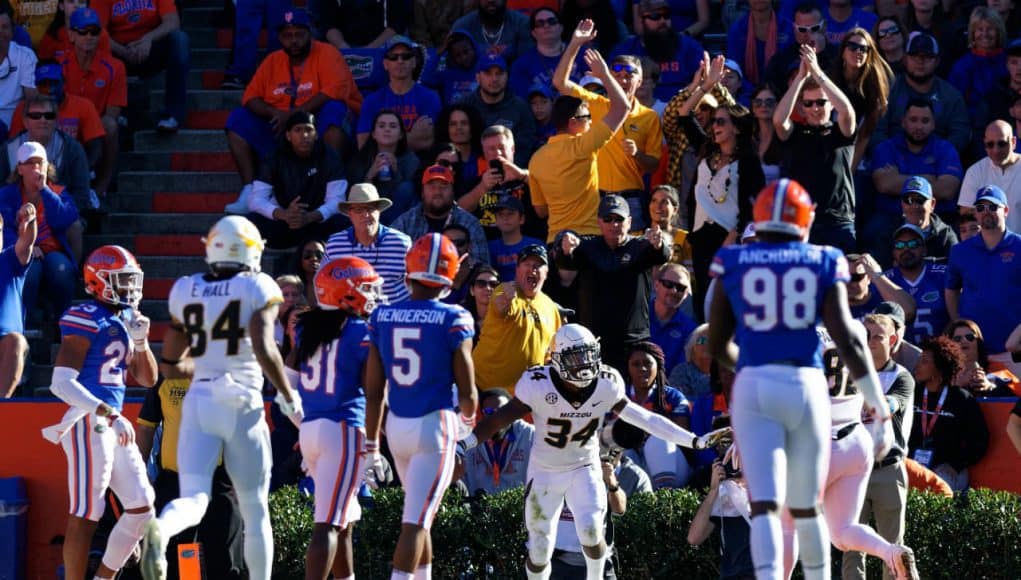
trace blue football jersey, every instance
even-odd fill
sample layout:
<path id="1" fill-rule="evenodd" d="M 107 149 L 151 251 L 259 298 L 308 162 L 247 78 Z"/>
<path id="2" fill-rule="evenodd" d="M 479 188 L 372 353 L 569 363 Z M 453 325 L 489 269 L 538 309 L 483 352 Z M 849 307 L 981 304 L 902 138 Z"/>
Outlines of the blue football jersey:
<path id="1" fill-rule="evenodd" d="M 722 247 L 710 267 L 710 274 L 720 280 L 731 304 L 737 322 L 735 341 L 740 349 L 738 368 L 776 363 L 822 368 L 821 345 L 815 327 L 821 323 L 824 300 L 827 292 L 835 283 L 849 281 L 849 267 L 841 251 L 831 247 L 792 241 Z"/>
<path id="2" fill-rule="evenodd" d="M 362 381 L 362 370 L 367 359 L 369 342 L 366 323 L 360 319 L 349 317 L 340 336 L 330 343 L 321 346 L 301 365 L 299 383 L 305 415 L 304 421 L 326 418 L 335 421 L 344 421 L 356 427 L 364 426 L 366 401 Z"/>
<path id="3" fill-rule="evenodd" d="M 369 324 L 370 339 L 379 351 L 389 384 L 388 401 L 390 409 L 396 416 L 408 418 L 424 416 L 436 410 L 453 408 L 454 382 L 452 355 L 462 342 L 474 337 L 474 323 L 470 314 L 461 306 L 447 304 L 434 300 L 410 300 L 396 304 L 380 306 L 372 312 Z"/>
<path id="4" fill-rule="evenodd" d="M 125 325 L 118 312 L 97 301 L 93 300 L 86 303 L 68 308 L 59 321 L 62 338 L 70 336 L 82 336 L 89 341 L 90 345 L 77 380 L 93 395 L 101 401 L 120 411 L 123 404 L 127 366 L 127 358 L 131 350 L 131 342 Z"/>
<path id="5" fill-rule="evenodd" d="M 913 327 L 905 338 L 916 345 L 926 338 L 941 334 L 950 320 L 946 305 L 944 291 L 947 265 L 927 259 L 919 278 L 913 282 L 906 280 L 898 268 L 889 269 L 885 275 L 893 282 L 905 290 L 914 298 L 916 305 L 916 315 Z"/>

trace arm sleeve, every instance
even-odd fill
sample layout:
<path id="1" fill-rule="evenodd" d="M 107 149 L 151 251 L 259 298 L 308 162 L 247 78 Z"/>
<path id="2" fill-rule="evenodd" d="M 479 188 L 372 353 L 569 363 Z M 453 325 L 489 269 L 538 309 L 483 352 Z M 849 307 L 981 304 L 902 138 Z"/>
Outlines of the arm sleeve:
<path id="1" fill-rule="evenodd" d="M 147 390 L 146 395 L 139 413 L 138 418 L 139 423 L 153 428 L 157 427 L 163 420 L 160 391 L 161 383 Z"/>
<path id="2" fill-rule="evenodd" d="M 273 219 L 273 210 L 281 208 L 275 199 L 272 185 L 268 182 L 258 179 L 252 183 L 252 196 L 249 202 L 249 210 L 271 220 Z"/>
<path id="3" fill-rule="evenodd" d="M 628 401 L 619 414 L 621 419 L 646 431 L 651 435 L 687 448 L 693 448 L 696 437 L 693 433 L 679 427 L 666 417 L 654 414 Z"/>
<path id="4" fill-rule="evenodd" d="M 339 213 L 338 205 L 344 198 L 344 194 L 347 189 L 347 181 L 344 179 L 329 181 L 326 186 L 326 193 L 324 202 L 320 207 L 315 209 L 323 216 L 323 221 L 327 220 Z"/>
<path id="5" fill-rule="evenodd" d="M 63 229 L 69 226 L 78 219 L 79 215 L 73 199 L 69 193 L 65 195 L 59 195 L 48 188 L 44 187 L 41 192 L 42 197 L 45 210 L 45 218 L 50 227 L 56 229 Z"/>

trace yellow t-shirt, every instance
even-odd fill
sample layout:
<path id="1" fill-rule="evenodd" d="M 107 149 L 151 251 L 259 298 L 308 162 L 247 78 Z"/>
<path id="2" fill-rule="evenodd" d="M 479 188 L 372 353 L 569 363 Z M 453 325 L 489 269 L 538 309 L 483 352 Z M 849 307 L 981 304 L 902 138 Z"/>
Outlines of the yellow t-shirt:
<path id="1" fill-rule="evenodd" d="M 592 122 L 589 131 L 579 135 L 559 134 L 552 136 L 544 146 L 534 153 L 529 164 L 529 183 L 533 205 L 546 205 L 549 211 L 548 226 L 548 242 L 553 240 L 558 232 L 569 229 L 583 235 L 594 235 L 600 233 L 597 219 L 599 202 L 599 189 L 597 152 L 610 141 L 612 134 L 609 127 L 600 120 Z"/>
<path id="2" fill-rule="evenodd" d="M 644 190 L 643 171 L 636 160 L 624 152 L 623 141 L 629 139 L 634 140 L 640 152 L 659 159 L 663 137 L 659 116 L 656 112 L 636 101 L 634 107 L 630 110 L 621 127 L 614 133 L 610 144 L 598 151 L 598 170 L 599 188 L 604 191 Z M 582 99 L 588 103 L 593 122 L 601 121 L 609 111 L 610 105 L 609 99 L 571 83 L 569 94 Z"/>
<path id="3" fill-rule="evenodd" d="M 181 422 L 183 399 L 191 384 L 191 378 L 164 378 L 158 387 L 157 397 L 160 405 L 160 413 L 162 417 L 163 431 L 160 441 L 159 457 L 162 468 L 178 472 L 177 447 Z M 156 429 L 159 424 L 139 418 L 137 423 Z"/>
<path id="4" fill-rule="evenodd" d="M 480 339 L 473 352 L 476 385 L 481 391 L 496 387 L 506 388 L 513 396 L 515 385 L 527 368 L 544 363 L 547 351 L 554 335 L 562 323 L 557 306 L 548 296 L 541 292 L 531 299 L 526 298 L 518 290 L 506 315 L 502 315 L 491 304 L 483 321 Z M 501 285 L 494 292 L 494 297 L 503 292 L 505 287 Z"/>

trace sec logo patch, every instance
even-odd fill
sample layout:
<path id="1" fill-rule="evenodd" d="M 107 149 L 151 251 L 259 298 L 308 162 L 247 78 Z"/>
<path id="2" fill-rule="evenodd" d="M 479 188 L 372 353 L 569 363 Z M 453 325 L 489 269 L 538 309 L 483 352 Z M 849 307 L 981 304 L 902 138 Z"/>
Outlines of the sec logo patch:
<path id="1" fill-rule="evenodd" d="M 548 404 L 553 405 L 557 404 L 559 398 L 556 393 L 551 392 L 546 394 L 545 400 Z"/>

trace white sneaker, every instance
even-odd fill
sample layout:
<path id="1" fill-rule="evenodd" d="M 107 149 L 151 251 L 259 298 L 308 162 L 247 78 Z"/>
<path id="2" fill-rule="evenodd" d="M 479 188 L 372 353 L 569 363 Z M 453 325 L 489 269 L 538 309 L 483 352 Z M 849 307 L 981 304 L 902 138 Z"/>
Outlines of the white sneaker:
<path id="1" fill-rule="evenodd" d="M 164 133 L 176 133 L 179 128 L 179 124 L 177 120 L 173 117 L 167 117 L 159 121 L 157 125 L 157 131 Z"/>
<path id="2" fill-rule="evenodd" d="M 144 580 L 166 580 L 167 576 L 166 548 L 157 519 L 152 519 L 147 523 L 144 535 L 142 539 L 142 551 L 140 563 L 140 569 Z"/>
<path id="3" fill-rule="evenodd" d="M 241 189 L 239 197 L 236 201 L 226 205 L 224 209 L 225 213 L 232 214 L 245 214 L 249 212 L 248 206 L 252 191 L 252 184 L 247 184 Z"/>

